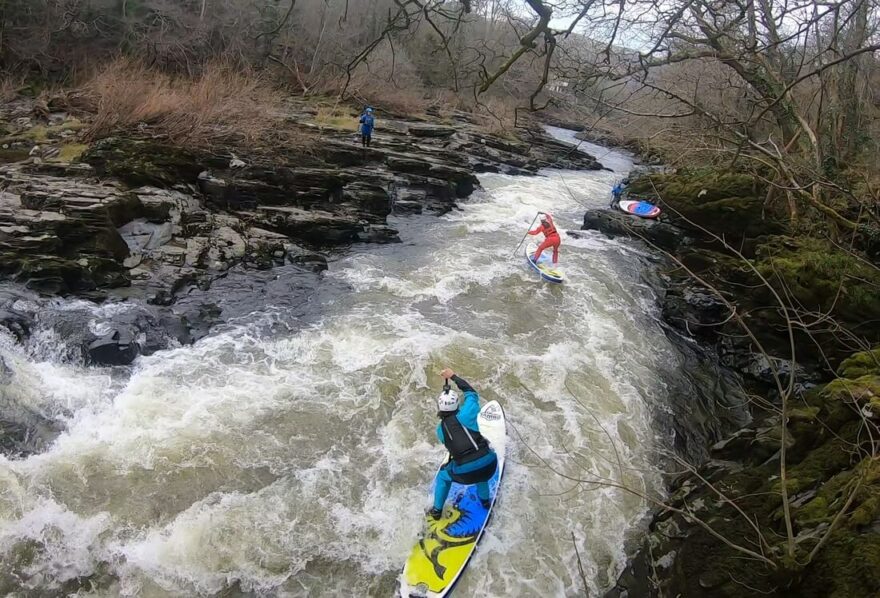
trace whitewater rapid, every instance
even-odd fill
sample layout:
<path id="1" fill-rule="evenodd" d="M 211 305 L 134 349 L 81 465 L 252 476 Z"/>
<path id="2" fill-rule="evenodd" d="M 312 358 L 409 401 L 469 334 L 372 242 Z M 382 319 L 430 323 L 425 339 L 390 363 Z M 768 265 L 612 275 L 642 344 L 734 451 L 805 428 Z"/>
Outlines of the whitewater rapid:
<path id="1" fill-rule="evenodd" d="M 634 495 L 608 486 L 578 485 L 571 479 L 596 474 L 620 482 L 619 454 L 625 484 L 659 492 L 661 481 L 654 453 L 670 440 L 651 414 L 663 410 L 669 390 L 663 376 L 674 376 L 678 359 L 658 324 L 654 297 L 638 276 L 643 266 L 637 247 L 584 232 L 582 239 L 564 234 L 560 261 L 569 281 L 560 287 L 540 282 L 514 249 L 538 210 L 553 212 L 560 230 L 577 230 L 585 208 L 606 206 L 611 185 L 632 165 L 626 155 L 583 144 L 617 172 L 546 172 L 540 177 L 482 175 L 482 189 L 446 217 L 415 216 L 392 219 L 404 242 L 395 245 L 355 247 L 331 262 L 327 280 L 350 290 L 321 295 L 317 322 L 293 327 L 284 310 L 267 306 L 197 343 L 139 358 L 131 368 L 87 369 L 65 361 L 63 352 L 25 353 L 10 337 L 0 336 L 0 355 L 15 375 L 3 386 L 1 408 L 29 410 L 54 420 L 63 431 L 42 453 L 19 459 L 0 458 L 0 592 L 74 593 L 79 596 L 248 596 L 389 596 L 420 527 L 434 471 L 443 454 L 433 435 L 439 369 L 449 365 L 473 384 L 485 399 L 501 400 L 512 425 L 509 460 L 495 516 L 456 594 L 462 596 L 582 596 L 575 544 L 592 594 L 610 586 L 625 563 L 626 551 L 643 529 L 648 506 Z M 47 339 L 46 347 L 63 347 L 63 339 Z"/>

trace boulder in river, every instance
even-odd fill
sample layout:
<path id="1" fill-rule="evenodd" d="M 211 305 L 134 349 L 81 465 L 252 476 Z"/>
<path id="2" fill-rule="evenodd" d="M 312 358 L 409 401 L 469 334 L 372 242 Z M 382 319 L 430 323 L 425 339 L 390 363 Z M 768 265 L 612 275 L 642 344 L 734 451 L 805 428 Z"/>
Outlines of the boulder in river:
<path id="1" fill-rule="evenodd" d="M 598 230 L 612 238 L 620 236 L 644 240 L 664 250 L 673 251 L 692 242 L 685 230 L 662 221 L 650 219 L 645 219 L 629 215 L 617 210 L 603 209 L 590 209 L 585 212 L 582 230 Z"/>
<path id="2" fill-rule="evenodd" d="M 90 343 L 87 350 L 90 364 L 105 365 L 109 366 L 130 364 L 137 356 L 139 352 L 139 347 L 130 333 L 124 329 L 116 329 L 110 333 Z"/>

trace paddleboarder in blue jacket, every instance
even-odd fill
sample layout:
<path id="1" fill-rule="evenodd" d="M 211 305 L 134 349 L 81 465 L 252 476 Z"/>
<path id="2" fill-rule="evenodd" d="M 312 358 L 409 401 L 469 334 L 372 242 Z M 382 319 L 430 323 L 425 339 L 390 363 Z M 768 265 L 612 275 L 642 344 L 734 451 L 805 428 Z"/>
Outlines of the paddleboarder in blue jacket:
<path id="1" fill-rule="evenodd" d="M 484 508 L 491 507 L 489 483 L 497 468 L 497 457 L 487 441 L 480 433 L 477 420 L 480 410 L 480 402 L 478 394 L 468 382 L 458 376 L 450 369 L 446 368 L 440 374 L 446 381 L 443 392 L 438 399 L 438 415 L 441 419 L 436 431 L 437 437 L 445 446 L 449 452 L 449 461 L 438 471 L 435 482 L 433 507 L 428 515 L 438 521 L 442 516 L 442 510 L 451 488 L 453 482 L 469 485 L 476 484 L 477 493 Z M 459 401 L 458 394 L 449 387 L 449 380 L 453 381 L 463 394 L 463 401 Z"/>

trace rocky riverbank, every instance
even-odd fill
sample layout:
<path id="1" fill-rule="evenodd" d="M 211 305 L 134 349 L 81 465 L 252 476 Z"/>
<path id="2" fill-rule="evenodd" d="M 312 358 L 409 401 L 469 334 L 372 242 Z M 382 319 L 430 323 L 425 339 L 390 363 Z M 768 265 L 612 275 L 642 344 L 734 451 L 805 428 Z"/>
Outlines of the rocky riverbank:
<path id="1" fill-rule="evenodd" d="M 880 593 L 880 515 L 877 431 L 880 420 L 880 355 L 875 351 L 852 352 L 855 346 L 871 347 L 879 343 L 880 275 L 871 261 L 871 237 L 846 246 L 802 232 L 765 205 L 766 189 L 754 178 L 734 173 L 679 173 L 642 176 L 630 188 L 641 194 L 650 194 L 666 210 L 660 221 L 639 220 L 613 210 L 588 210 L 582 228 L 641 240 L 665 256 L 654 282 L 670 336 L 696 340 L 728 370 L 735 372 L 752 398 L 739 408 L 751 422 L 736 431 L 719 434 L 704 459 L 692 463 L 699 467 L 670 477 L 671 495 L 656 513 L 640 550 L 608 596 L 739 596 L 757 594 L 776 596 L 865 596 Z M 789 541 L 779 481 L 784 429 L 786 484 L 792 534 Z M 691 426 L 706 419 L 696 415 Z"/>
<path id="2" fill-rule="evenodd" d="M 0 275 L 21 286 L 7 288 L 0 307 L 0 323 L 24 340 L 33 326 L 33 311 L 21 306 L 40 306 L 40 297 L 74 296 L 97 302 L 138 302 L 149 317 L 119 323 L 100 337 L 84 335 L 82 356 L 88 363 L 121 364 L 166 345 L 154 338 L 172 338 L 185 344 L 205 335 L 212 322 L 225 320 L 226 291 L 211 293 L 218 280 L 241 274 L 292 266 L 306 278 L 327 268 L 326 250 L 354 243 L 386 243 L 400 240 L 386 219 L 392 214 L 448 211 L 478 188 L 477 172 L 535 174 L 544 167 L 601 169 L 600 163 L 535 129 L 505 138 L 485 132 L 468 113 L 456 113 L 435 121 L 380 118 L 372 148 L 361 148 L 349 122 L 332 126 L 316 121 L 313 106 L 291 102 L 284 118 L 287 144 L 258 147 L 178 147 L 143 126 L 137 135 L 110 137 L 85 146 L 76 136 L 86 125 L 80 118 L 21 97 L 2 108 L 0 119 L 9 123 L 0 142 L 4 152 L 0 170 Z M 195 295 L 203 296 L 202 303 L 181 309 Z M 276 274 L 290 279 L 290 267 Z"/>

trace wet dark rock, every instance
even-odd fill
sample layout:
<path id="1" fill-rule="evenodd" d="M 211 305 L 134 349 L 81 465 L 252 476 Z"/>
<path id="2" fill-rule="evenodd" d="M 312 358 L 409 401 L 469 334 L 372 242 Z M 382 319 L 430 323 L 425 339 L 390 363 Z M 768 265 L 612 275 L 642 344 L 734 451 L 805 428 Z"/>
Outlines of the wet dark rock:
<path id="1" fill-rule="evenodd" d="M 585 212 L 582 230 L 598 230 L 612 238 L 620 236 L 644 240 L 664 250 L 673 251 L 683 246 L 691 243 L 691 239 L 683 229 L 658 220 L 649 220 L 626 214 L 617 210 L 603 209 L 590 209 Z"/>
<path id="2" fill-rule="evenodd" d="M 4 328 L 8 331 L 20 342 L 24 340 L 30 333 L 32 323 L 32 319 L 22 313 L 20 313 L 11 308 L 0 305 L 0 328 Z"/>
<path id="3" fill-rule="evenodd" d="M 312 254 L 306 253 L 300 255 L 296 255 L 288 254 L 288 260 L 292 263 L 312 272 L 319 273 L 328 270 L 327 258 L 319 254 L 311 253 Z"/>
<path id="4" fill-rule="evenodd" d="M 14 458 L 26 457 L 40 452 L 45 449 L 60 430 L 58 425 L 51 421 L 33 414 L 25 421 L 18 421 L 5 413 L 0 415 L 0 454 Z M 0 379 L 0 393 L 4 383 Z"/>
<path id="5" fill-rule="evenodd" d="M 667 289 L 661 302 L 662 314 L 665 321 L 689 335 L 713 342 L 717 337 L 721 326 L 728 321 L 729 310 L 720 298 L 711 291 L 692 284 L 674 284 Z"/>
<path id="6" fill-rule="evenodd" d="M 411 125 L 408 129 L 409 134 L 418 137 L 444 138 L 452 136 L 456 133 L 456 129 L 453 127 L 437 125 L 421 124 L 416 125 Z"/>
<path id="7" fill-rule="evenodd" d="M 807 366 L 799 364 L 794 367 L 791 360 L 764 354 L 758 351 L 751 343 L 739 336 L 726 335 L 721 338 L 719 346 L 719 352 L 722 361 L 725 365 L 774 388 L 776 384 L 777 375 L 783 386 L 787 386 L 792 376 L 802 383 L 811 383 L 820 381 L 822 377 L 821 372 Z"/>
<path id="8" fill-rule="evenodd" d="M 139 348 L 129 331 L 117 329 L 89 344 L 87 352 L 91 364 L 110 366 L 125 365 L 132 363 L 139 353 Z"/>
<path id="9" fill-rule="evenodd" d="M 2 167 L 0 171 L 0 182 L 6 187 L 0 198 L 0 273 L 10 276 L 27 283 L 31 288 L 50 294 L 79 292 L 128 284 L 127 271 L 121 262 L 128 256 L 128 248 L 116 229 L 115 219 L 124 219 L 123 214 L 131 212 L 138 199 L 112 185 L 80 182 L 49 176 L 28 175 L 16 167 Z"/>
<path id="10" fill-rule="evenodd" d="M 248 270 L 241 266 L 234 267 L 224 276 L 213 281 L 209 286 L 191 287 L 178 298 L 171 310 L 185 321 L 194 342 L 204 337 L 217 327 L 236 319 L 251 314 L 258 304 L 263 312 L 277 310 L 284 314 L 283 321 L 289 323 L 308 316 L 313 308 L 311 301 L 315 294 L 327 286 L 320 275 L 297 264 L 280 266 L 270 270 L 258 271 Z M 305 254 L 299 258 L 306 260 Z"/>
<path id="11" fill-rule="evenodd" d="M 368 225 L 365 231 L 359 234 L 359 239 L 364 242 L 384 244 L 391 243 L 397 243 L 401 242 L 398 231 L 391 227 L 383 225 Z"/>
<path id="12" fill-rule="evenodd" d="M 282 233 L 292 238 L 301 239 L 313 244 L 327 246 L 351 243 L 359 240 L 359 236 L 365 229 L 359 214 L 336 214 L 329 212 L 289 207 L 265 206 L 252 214 L 253 221 L 259 223 L 261 227 Z"/>
<path id="13" fill-rule="evenodd" d="M 749 400 L 743 389 L 743 382 L 737 373 L 726 368 L 711 350 L 693 341 L 689 335 L 671 327 L 665 327 L 666 335 L 675 348 L 679 363 L 674 376 L 658 373 L 668 388 L 669 403 L 655 414 L 661 428 L 674 430 L 673 448 L 677 454 L 687 459 L 691 463 L 704 463 L 710 455 L 709 447 L 748 423 L 751 418 L 748 408 Z"/>

